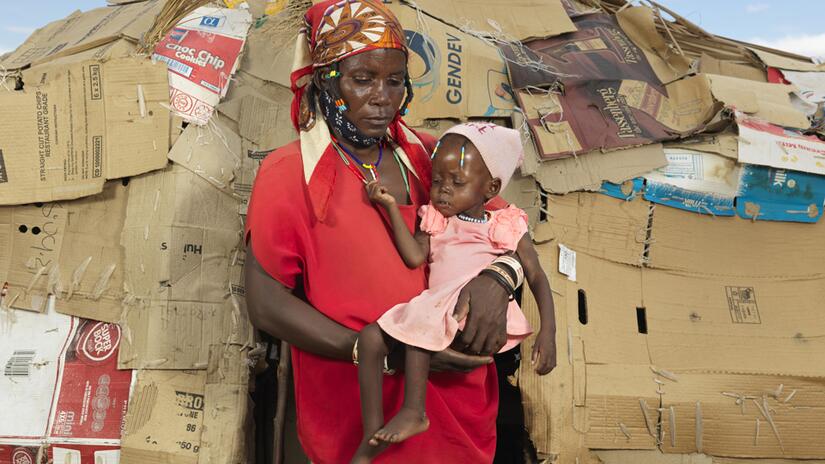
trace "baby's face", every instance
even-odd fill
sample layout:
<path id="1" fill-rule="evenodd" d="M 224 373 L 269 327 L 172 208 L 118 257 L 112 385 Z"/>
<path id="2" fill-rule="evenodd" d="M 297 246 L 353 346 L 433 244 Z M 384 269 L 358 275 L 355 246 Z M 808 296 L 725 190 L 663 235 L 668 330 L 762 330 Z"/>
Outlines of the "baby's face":
<path id="1" fill-rule="evenodd" d="M 463 137 L 455 135 L 448 135 L 442 139 L 433 160 L 432 175 L 431 201 L 437 210 L 446 217 L 453 216 L 460 213 L 464 213 L 475 216 L 483 212 L 484 203 L 497 193 L 491 187 L 493 179 L 481 156 L 473 144 Z M 464 145 L 464 157 L 463 168 L 461 161 L 461 151 Z"/>

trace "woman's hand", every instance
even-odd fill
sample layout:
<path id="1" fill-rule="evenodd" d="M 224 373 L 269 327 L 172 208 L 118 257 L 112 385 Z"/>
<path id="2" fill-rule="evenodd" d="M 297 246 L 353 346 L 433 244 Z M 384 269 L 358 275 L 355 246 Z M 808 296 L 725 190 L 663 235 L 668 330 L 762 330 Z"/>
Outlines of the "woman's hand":
<path id="1" fill-rule="evenodd" d="M 489 356 L 497 352 L 503 347 L 507 339 L 506 326 L 506 317 L 509 300 L 509 295 L 505 289 L 491 277 L 486 275 L 480 275 L 471 280 L 461 291 L 453 315 L 456 320 L 460 321 L 466 317 L 464 330 L 458 333 L 452 347 L 464 353 Z"/>
<path id="2" fill-rule="evenodd" d="M 555 338 L 555 333 L 547 330 L 540 330 L 535 339 L 532 350 L 531 363 L 539 375 L 544 375 L 550 372 L 557 364 Z"/>
<path id="3" fill-rule="evenodd" d="M 434 372 L 458 372 L 467 373 L 479 367 L 492 363 L 495 360 L 490 356 L 480 356 L 464 354 L 451 348 L 448 348 L 440 352 L 433 353 L 430 362 L 430 370 Z M 404 367 L 404 361 L 405 351 L 403 343 L 398 343 L 389 355 L 388 362 L 389 367 L 397 371 L 403 371 Z"/>

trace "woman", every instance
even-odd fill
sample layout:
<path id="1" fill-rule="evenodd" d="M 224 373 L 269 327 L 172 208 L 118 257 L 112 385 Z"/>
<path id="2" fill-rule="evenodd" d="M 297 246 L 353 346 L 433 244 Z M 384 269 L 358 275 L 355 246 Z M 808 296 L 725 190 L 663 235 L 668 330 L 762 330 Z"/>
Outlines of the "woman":
<path id="1" fill-rule="evenodd" d="M 299 438 L 310 459 L 317 464 L 348 463 L 362 438 L 357 375 L 351 356 L 358 331 L 389 308 L 422 292 L 426 282 L 423 268 L 409 270 L 395 251 L 386 217 L 366 198 L 365 181 L 379 178 L 396 199 L 410 228 L 414 227 L 417 209 L 428 202 L 430 175 L 429 157 L 435 140 L 409 130 L 400 119 L 412 97 L 403 29 L 392 13 L 376 0 L 330 0 L 312 6 L 305 15 L 306 27 L 299 39 L 292 79 L 294 96 L 292 117 L 301 139 L 274 152 L 263 162 L 254 186 L 247 222 L 246 290 L 250 316 L 256 327 L 292 345 Z M 498 395 L 495 371 L 490 354 L 497 352 L 506 340 L 507 291 L 488 276 L 480 276 L 464 287 L 455 316 L 468 318 L 457 348 L 471 355 L 448 349 L 434 356 L 427 393 L 431 430 L 386 451 L 375 462 L 409 463 L 492 462 L 495 449 L 495 423 Z M 393 415 L 402 404 L 402 376 L 388 375 L 384 385 L 384 410 Z M 402 363 L 393 358 L 385 361 L 387 374 Z"/>

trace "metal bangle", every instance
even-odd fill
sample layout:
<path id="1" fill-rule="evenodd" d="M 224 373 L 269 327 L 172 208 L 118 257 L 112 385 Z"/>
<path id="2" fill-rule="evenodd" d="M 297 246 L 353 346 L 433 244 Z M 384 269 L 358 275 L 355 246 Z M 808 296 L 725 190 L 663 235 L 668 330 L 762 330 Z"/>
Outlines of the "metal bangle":
<path id="1" fill-rule="evenodd" d="M 512 273 L 516 278 L 516 283 L 515 288 L 519 287 L 523 284 L 524 280 L 524 274 L 523 267 L 519 261 L 515 258 L 507 255 L 503 255 L 495 259 L 491 264 L 497 264 L 503 266 L 505 266 L 512 271 Z"/>
<path id="2" fill-rule="evenodd" d="M 353 364 L 357 366 L 359 364 L 358 357 L 358 343 L 359 339 L 357 337 L 356 339 L 352 349 L 352 360 Z"/>
<path id="3" fill-rule="evenodd" d="M 386 375 L 393 375 L 397 372 L 395 371 L 397 370 L 389 368 L 388 361 L 388 356 L 384 356 L 383 370 L 383 374 Z"/>
<path id="4" fill-rule="evenodd" d="M 504 287 L 510 296 L 511 302 L 515 297 L 514 290 L 507 281 L 507 280 L 498 273 L 490 269 L 485 269 L 480 273 L 483 275 L 488 275 L 491 277 L 503 287 Z"/>

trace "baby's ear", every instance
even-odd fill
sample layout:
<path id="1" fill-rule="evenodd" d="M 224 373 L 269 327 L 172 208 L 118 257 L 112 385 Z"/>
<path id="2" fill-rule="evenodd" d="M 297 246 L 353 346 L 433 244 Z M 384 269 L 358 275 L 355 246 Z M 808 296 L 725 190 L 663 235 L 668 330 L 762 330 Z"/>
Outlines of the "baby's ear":
<path id="1" fill-rule="evenodd" d="M 487 190 L 485 193 L 486 200 L 490 201 L 489 200 L 497 196 L 500 192 L 502 184 L 500 178 L 493 178 L 488 182 L 487 186 Z"/>

